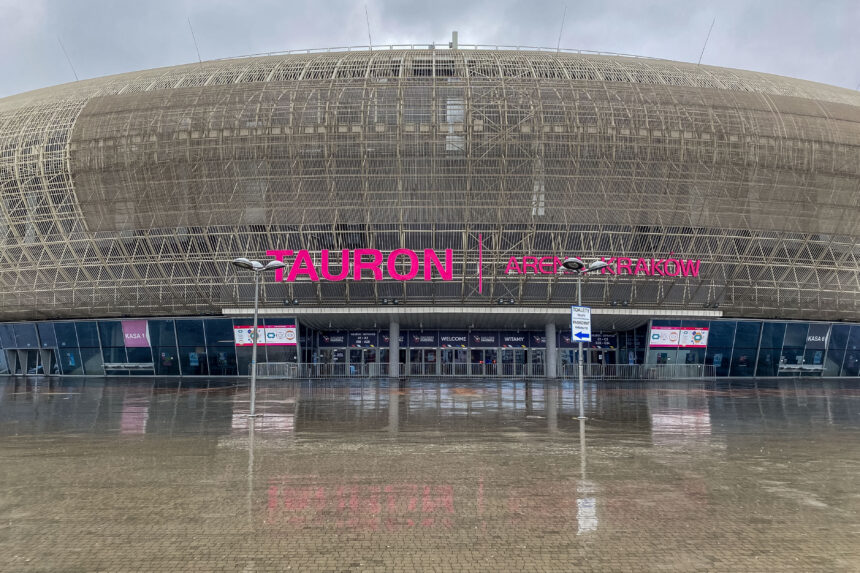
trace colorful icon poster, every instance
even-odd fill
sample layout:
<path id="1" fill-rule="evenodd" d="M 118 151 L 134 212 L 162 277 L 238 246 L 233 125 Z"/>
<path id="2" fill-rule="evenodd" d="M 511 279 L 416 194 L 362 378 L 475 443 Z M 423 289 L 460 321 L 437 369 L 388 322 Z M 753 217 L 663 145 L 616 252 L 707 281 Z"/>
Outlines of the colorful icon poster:
<path id="1" fill-rule="evenodd" d="M 258 345 L 278 346 L 279 345 L 296 345 L 297 334 L 295 325 L 270 325 L 258 327 L 258 336 L 257 341 Z M 234 338 L 236 346 L 249 346 L 253 345 L 253 326 L 234 326 Z"/>
<path id="2" fill-rule="evenodd" d="M 708 333 L 708 328 L 703 328 L 660 326 L 652 326 L 649 338 L 649 346 L 653 348 L 703 348 L 707 347 Z"/>

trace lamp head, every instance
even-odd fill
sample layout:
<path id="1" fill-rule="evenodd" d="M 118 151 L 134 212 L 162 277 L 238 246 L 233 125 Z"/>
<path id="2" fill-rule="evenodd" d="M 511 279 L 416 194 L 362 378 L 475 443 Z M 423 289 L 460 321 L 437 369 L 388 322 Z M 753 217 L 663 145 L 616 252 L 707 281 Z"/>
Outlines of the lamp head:
<path id="1" fill-rule="evenodd" d="M 263 266 L 256 261 L 252 261 L 243 257 L 233 259 L 232 264 L 237 267 L 248 270 L 255 270 L 255 263 L 261 267 Z"/>
<path id="2" fill-rule="evenodd" d="M 609 264 L 604 261 L 595 261 L 591 263 L 587 266 L 587 271 L 592 271 L 599 270 L 601 269 L 609 266 Z"/>
<path id="3" fill-rule="evenodd" d="M 263 270 L 274 270 L 286 268 L 286 264 L 284 262 L 277 260 L 272 260 L 263 267 Z"/>
<path id="4" fill-rule="evenodd" d="M 570 271 L 579 272 L 583 270 L 586 266 L 584 262 L 580 259 L 576 257 L 567 257 L 562 263 L 562 267 Z"/>

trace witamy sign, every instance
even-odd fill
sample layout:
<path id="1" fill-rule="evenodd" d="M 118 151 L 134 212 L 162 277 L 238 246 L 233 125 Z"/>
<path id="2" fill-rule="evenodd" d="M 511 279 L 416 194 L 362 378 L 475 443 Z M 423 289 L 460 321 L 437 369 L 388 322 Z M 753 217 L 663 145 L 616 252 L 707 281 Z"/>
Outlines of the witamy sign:
<path id="1" fill-rule="evenodd" d="M 267 250 L 267 255 L 286 263 L 287 268 L 275 270 L 276 281 L 293 282 L 300 280 L 319 281 L 368 280 L 379 281 L 389 279 L 400 281 L 422 280 L 427 281 L 437 280 L 446 281 L 456 281 L 453 250 L 424 249 L 420 251 L 402 248 L 386 252 L 375 249 L 343 249 L 339 251 L 321 250 L 318 255 L 308 250 Z M 669 258 L 634 258 L 618 256 L 600 258 L 608 265 L 600 270 L 600 274 L 638 276 L 699 277 L 701 260 L 676 258 L 671 252 Z M 504 274 L 517 274 L 556 275 L 562 265 L 562 259 L 555 256 L 511 256 L 506 264 Z M 479 283 L 483 278 L 483 249 L 479 247 L 478 256 L 478 273 Z"/>

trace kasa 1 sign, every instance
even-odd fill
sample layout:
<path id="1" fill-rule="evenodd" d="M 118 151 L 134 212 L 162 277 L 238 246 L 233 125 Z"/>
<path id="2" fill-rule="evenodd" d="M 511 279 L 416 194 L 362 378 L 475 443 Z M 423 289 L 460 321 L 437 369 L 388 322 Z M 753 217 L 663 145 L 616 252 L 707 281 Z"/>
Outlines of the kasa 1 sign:
<path id="1" fill-rule="evenodd" d="M 259 327 L 258 328 L 257 344 L 265 346 L 291 346 L 296 345 L 297 334 L 295 325 L 268 325 Z M 236 346 L 253 346 L 253 326 L 234 326 L 234 340 Z"/>

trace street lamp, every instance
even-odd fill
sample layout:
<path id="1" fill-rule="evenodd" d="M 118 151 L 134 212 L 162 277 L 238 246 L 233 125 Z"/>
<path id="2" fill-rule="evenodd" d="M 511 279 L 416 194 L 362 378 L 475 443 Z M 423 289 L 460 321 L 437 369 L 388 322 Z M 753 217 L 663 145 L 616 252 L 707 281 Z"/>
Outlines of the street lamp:
<path id="1" fill-rule="evenodd" d="M 286 267 L 285 263 L 277 260 L 271 261 L 264 265 L 257 261 L 253 261 L 243 257 L 232 260 L 232 264 L 238 268 L 253 271 L 255 279 L 254 286 L 254 306 L 252 340 L 251 379 L 250 402 L 250 417 L 256 416 L 255 411 L 256 377 L 257 348 L 258 340 L 258 315 L 259 293 L 259 280 L 260 274 L 264 271 L 282 269 Z"/>
<path id="2" fill-rule="evenodd" d="M 608 263 L 601 261 L 594 261 L 587 265 L 580 259 L 575 257 L 569 257 L 563 261 L 562 266 L 567 272 L 577 275 L 577 302 L 578 306 L 582 306 L 581 288 L 581 281 L 582 275 L 588 272 L 599 270 L 608 266 Z M 578 371 L 579 393 L 579 415 L 578 419 L 585 420 L 584 411 L 583 367 L 583 344 L 581 338 L 578 342 Z"/>

